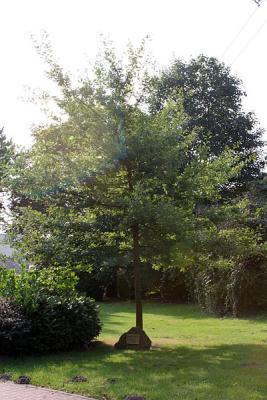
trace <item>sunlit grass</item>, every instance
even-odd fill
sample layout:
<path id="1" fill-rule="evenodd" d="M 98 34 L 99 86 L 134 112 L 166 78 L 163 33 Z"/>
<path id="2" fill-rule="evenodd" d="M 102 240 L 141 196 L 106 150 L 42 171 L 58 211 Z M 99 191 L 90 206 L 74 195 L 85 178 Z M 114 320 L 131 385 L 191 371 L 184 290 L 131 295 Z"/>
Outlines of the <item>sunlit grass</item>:
<path id="1" fill-rule="evenodd" d="M 145 329 L 154 343 L 151 351 L 142 352 L 114 350 L 113 345 L 121 334 L 134 325 L 134 305 L 129 303 L 101 304 L 101 314 L 104 324 L 99 343 L 86 352 L 75 352 L 39 357 L 29 357 L 15 360 L 7 359 L 1 361 L 1 370 L 13 372 L 15 377 L 20 374 L 26 374 L 31 376 L 33 384 L 53 387 L 102 399 L 122 400 L 126 395 L 135 394 L 144 396 L 146 400 L 170 400 L 174 399 L 193 400 L 266 400 L 267 394 L 267 316 L 262 316 L 244 319 L 218 319 L 205 316 L 194 306 L 145 303 Z M 85 375 L 89 381 L 82 383 L 69 383 L 69 379 L 75 375 Z"/>

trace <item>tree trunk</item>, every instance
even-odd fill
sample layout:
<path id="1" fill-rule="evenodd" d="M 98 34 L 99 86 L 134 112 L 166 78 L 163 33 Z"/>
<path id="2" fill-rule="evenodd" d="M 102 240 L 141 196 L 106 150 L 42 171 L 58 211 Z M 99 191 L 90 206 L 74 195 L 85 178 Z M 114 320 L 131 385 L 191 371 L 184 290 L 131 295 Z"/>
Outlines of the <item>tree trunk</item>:
<path id="1" fill-rule="evenodd" d="M 136 327 L 143 329 L 143 321 L 142 302 L 141 279 L 141 269 L 140 256 L 139 233 L 139 228 L 138 224 L 134 224 L 132 227 L 133 243 L 133 263 L 134 267 L 135 285 L 135 291 L 136 313 Z"/>
<path id="2" fill-rule="evenodd" d="M 143 330 L 143 320 L 142 301 L 141 278 L 141 268 L 140 255 L 139 232 L 139 227 L 138 223 L 134 223 L 131 228 L 132 232 L 133 242 L 133 259 L 135 287 L 135 291 L 136 313 L 136 327 Z M 134 189 L 133 184 L 132 174 L 130 166 L 126 164 L 127 175 L 128 185 L 130 193 L 132 193 Z"/>

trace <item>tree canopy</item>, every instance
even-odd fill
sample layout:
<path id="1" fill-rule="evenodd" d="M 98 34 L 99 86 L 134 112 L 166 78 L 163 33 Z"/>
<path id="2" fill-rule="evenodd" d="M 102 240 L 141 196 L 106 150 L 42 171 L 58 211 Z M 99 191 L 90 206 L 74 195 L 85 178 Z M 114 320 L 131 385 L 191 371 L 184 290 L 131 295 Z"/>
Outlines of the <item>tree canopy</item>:
<path id="1" fill-rule="evenodd" d="M 151 110 L 156 113 L 163 108 L 165 103 L 171 99 L 182 102 L 185 112 L 188 116 L 186 126 L 190 129 L 199 128 L 199 140 L 208 144 L 210 155 L 220 155 L 227 147 L 235 150 L 246 164 L 239 175 L 233 178 L 231 187 L 235 189 L 248 189 L 248 182 L 260 176 L 264 164 L 262 154 L 263 143 L 262 138 L 263 131 L 260 127 L 253 113 L 244 111 L 242 103 L 243 98 L 246 94 L 240 80 L 232 74 L 229 68 L 215 58 L 202 55 L 187 62 L 178 59 L 156 79 L 155 84 L 156 90 L 152 92 L 152 101 Z"/>

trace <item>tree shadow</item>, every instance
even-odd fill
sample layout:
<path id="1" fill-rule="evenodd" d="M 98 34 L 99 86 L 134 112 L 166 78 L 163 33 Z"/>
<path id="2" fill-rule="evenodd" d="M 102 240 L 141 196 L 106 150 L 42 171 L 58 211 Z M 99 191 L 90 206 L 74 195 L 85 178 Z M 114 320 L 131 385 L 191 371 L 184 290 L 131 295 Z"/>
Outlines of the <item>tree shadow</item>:
<path id="1" fill-rule="evenodd" d="M 144 315 L 153 315 L 158 316 L 171 317 L 181 319 L 192 319 L 217 318 L 214 316 L 209 316 L 201 311 L 198 305 L 194 304 L 163 303 L 159 302 L 143 301 L 143 309 Z M 105 306 L 101 309 L 101 303 L 99 303 L 102 315 L 105 319 L 120 318 L 126 313 L 135 318 L 135 303 L 130 301 L 119 303 L 112 303 L 104 302 Z"/>
<path id="2" fill-rule="evenodd" d="M 139 393 L 147 399 L 152 400 L 182 399 L 187 400 L 229 400 L 233 399 L 252 400 L 261 400 L 266 399 L 267 387 L 267 347 L 263 345 L 232 345 L 208 346 L 204 348 L 180 346 L 175 348 L 154 348 L 150 351 L 123 351 L 115 350 L 112 346 L 99 342 L 90 351 L 60 354 L 48 357 L 32 358 L 25 358 L 20 361 L 21 372 L 31 375 L 35 369 L 45 368 L 46 374 L 54 374 L 64 369 L 66 382 L 65 389 L 100 396 L 107 394 L 112 398 L 120 400 L 125 390 L 129 394 Z M 74 371 L 78 374 L 84 370 L 94 382 L 94 377 L 100 377 L 101 385 L 86 392 L 86 386 L 74 386 L 67 383 Z M 12 369 L 12 361 L 7 363 Z"/>
<path id="3" fill-rule="evenodd" d="M 224 319 L 231 320 L 242 320 L 254 323 L 267 323 L 267 312 L 255 313 L 250 313 L 242 315 L 237 318 L 228 315 L 221 317 L 205 313 L 197 304 L 171 303 L 144 301 L 143 304 L 143 309 L 144 315 L 151 315 L 169 317 L 180 319 L 192 319 L 201 320 L 209 318 L 210 319 L 220 320 Z M 107 320 L 115 318 L 121 318 L 124 313 L 132 315 L 133 320 L 135 317 L 135 303 L 131 300 L 126 302 L 121 302 L 113 303 L 105 302 L 105 308 L 101 312 L 105 319 Z"/>

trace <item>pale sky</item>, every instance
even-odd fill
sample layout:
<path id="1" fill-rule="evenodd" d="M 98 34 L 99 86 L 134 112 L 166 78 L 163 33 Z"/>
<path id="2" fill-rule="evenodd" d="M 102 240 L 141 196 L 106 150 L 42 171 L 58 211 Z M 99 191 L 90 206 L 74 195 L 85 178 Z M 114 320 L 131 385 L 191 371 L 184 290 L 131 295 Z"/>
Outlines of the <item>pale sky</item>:
<path id="1" fill-rule="evenodd" d="M 5 126 L 5 133 L 17 143 L 28 146 L 31 142 L 31 125 L 44 122 L 44 117 L 37 107 L 23 100 L 27 94 L 25 87 L 47 89 L 47 82 L 44 76 L 44 66 L 36 52 L 30 38 L 30 33 L 38 37 L 43 30 L 48 31 L 53 46 L 61 64 L 73 72 L 86 69 L 89 59 L 93 63 L 100 42 L 99 34 L 110 35 L 116 47 L 121 50 L 129 39 L 136 44 L 147 34 L 151 35 L 150 51 L 161 66 L 167 66 L 173 57 L 179 57 L 186 60 L 201 53 L 210 56 L 215 56 L 229 65 L 232 63 L 232 70 L 243 82 L 248 95 L 245 102 L 246 109 L 254 111 L 263 127 L 267 130 L 267 116 L 265 99 L 267 87 L 267 0 L 258 9 L 253 0 L 118 0 L 1 0 L 0 5 L 0 31 L 1 39 L 0 44 L 1 68 L 0 79 L 0 127 Z M 224 51 L 251 15 L 246 27 L 224 56 Z"/>

